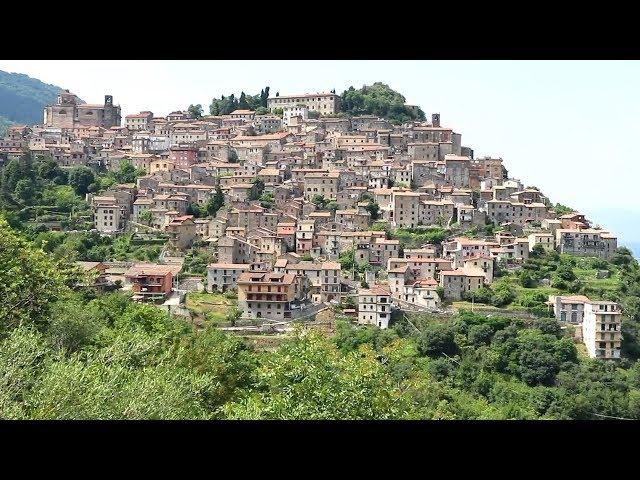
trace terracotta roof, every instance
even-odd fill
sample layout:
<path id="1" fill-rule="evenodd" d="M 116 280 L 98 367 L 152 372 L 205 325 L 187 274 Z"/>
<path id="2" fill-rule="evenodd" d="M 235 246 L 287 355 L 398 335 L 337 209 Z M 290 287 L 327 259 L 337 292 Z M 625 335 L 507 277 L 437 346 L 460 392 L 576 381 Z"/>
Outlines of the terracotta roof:
<path id="1" fill-rule="evenodd" d="M 149 263 L 140 263 L 132 266 L 125 273 L 125 277 L 131 277 L 147 275 L 166 275 L 170 273 L 174 275 L 178 273 L 182 269 L 182 265 L 164 265 Z"/>
<path id="2" fill-rule="evenodd" d="M 362 289 L 357 293 L 361 296 L 365 295 L 386 296 L 390 296 L 391 294 L 388 286 L 383 286 L 377 285 L 369 289 Z"/>

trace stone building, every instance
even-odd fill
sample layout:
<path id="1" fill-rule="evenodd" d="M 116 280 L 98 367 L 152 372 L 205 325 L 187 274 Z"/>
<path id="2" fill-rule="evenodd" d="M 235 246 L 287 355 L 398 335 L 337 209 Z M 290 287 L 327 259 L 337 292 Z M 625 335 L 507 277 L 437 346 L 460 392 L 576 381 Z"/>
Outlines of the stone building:
<path id="1" fill-rule="evenodd" d="M 242 272 L 238 278 L 238 304 L 247 318 L 262 318 L 281 321 L 291 318 L 291 303 L 298 298 L 300 294 L 299 279 L 294 275 L 270 272 Z"/>
<path id="2" fill-rule="evenodd" d="M 594 256 L 606 259 L 611 258 L 615 253 L 617 249 L 617 238 L 608 232 L 603 230 L 587 229 L 578 230 L 568 229 L 556 229 L 556 243 L 560 253 L 565 253 L 578 256 Z"/>
<path id="3" fill-rule="evenodd" d="M 324 115 L 330 115 L 338 112 L 340 105 L 340 96 L 334 93 L 318 93 L 312 94 L 269 97 L 267 101 L 267 106 L 272 113 L 276 108 L 295 107 L 298 105 L 306 106 L 310 111 L 316 111 Z"/>
<path id="4" fill-rule="evenodd" d="M 44 126 L 72 129 L 81 126 L 90 126 L 108 128 L 120 126 L 121 120 L 121 107 L 113 105 L 113 97 L 109 95 L 105 95 L 104 104 L 90 104 L 82 103 L 78 97 L 67 90 L 58 94 L 56 104 L 46 106 L 44 110 Z"/>

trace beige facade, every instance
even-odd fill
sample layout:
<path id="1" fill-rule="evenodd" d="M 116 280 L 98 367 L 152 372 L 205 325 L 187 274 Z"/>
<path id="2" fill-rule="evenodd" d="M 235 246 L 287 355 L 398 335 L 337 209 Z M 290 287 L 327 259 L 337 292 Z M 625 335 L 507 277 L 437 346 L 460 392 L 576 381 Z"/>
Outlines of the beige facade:
<path id="1" fill-rule="evenodd" d="M 274 267 L 274 272 L 286 273 L 292 275 L 297 275 L 304 279 L 307 283 L 306 287 L 308 288 L 307 295 L 313 303 L 319 303 L 340 299 L 341 267 L 339 263 L 333 262 L 327 262 L 317 263 L 304 261 L 296 263 L 291 263 L 286 260 L 280 260 Z"/>
<path id="2" fill-rule="evenodd" d="M 281 321 L 291 318 L 291 303 L 300 296 L 299 281 L 294 275 L 279 273 L 245 272 L 240 274 L 237 281 L 238 287 L 238 304 L 246 318 L 262 318 Z"/>
<path id="3" fill-rule="evenodd" d="M 311 94 L 269 97 L 267 101 L 267 106 L 272 113 L 276 108 L 295 107 L 299 105 L 307 107 L 311 111 L 316 111 L 324 115 L 330 115 L 338 112 L 340 105 L 340 96 L 332 93 L 319 93 L 315 94 Z"/>
<path id="4" fill-rule="evenodd" d="M 452 300 L 461 300 L 464 292 L 472 292 L 482 287 L 484 283 L 485 275 L 481 272 L 473 271 L 458 269 L 460 270 L 445 271 L 440 273 L 440 285 L 444 290 L 444 298 Z"/>
<path id="5" fill-rule="evenodd" d="M 311 201 L 315 195 L 321 195 L 328 199 L 336 199 L 337 197 L 340 179 L 340 172 L 309 172 L 304 177 L 304 183 L 305 199 Z"/>
<path id="6" fill-rule="evenodd" d="M 127 115 L 125 118 L 125 124 L 126 128 L 130 131 L 142 131 L 140 130 L 151 131 L 153 128 L 153 113 L 149 111 L 145 111 L 137 114 Z"/>
<path id="7" fill-rule="evenodd" d="M 95 228 L 100 232 L 105 233 L 114 233 L 120 231 L 122 227 L 121 223 L 122 219 L 120 206 L 117 205 L 115 198 L 111 197 L 94 197 L 93 201 L 94 219 Z"/>
<path id="8" fill-rule="evenodd" d="M 555 247 L 555 238 L 553 234 L 549 233 L 533 233 L 528 236 L 529 243 L 529 247 L 530 251 L 533 250 L 534 246 L 538 244 L 542 245 L 545 249 L 549 250 L 553 250 Z"/>
<path id="9" fill-rule="evenodd" d="M 532 222 L 540 222 L 548 217 L 547 207 L 543 204 L 539 203 L 523 204 L 525 203 L 512 202 L 508 200 L 491 200 L 486 202 L 487 218 L 494 223 L 499 224 L 506 222 L 512 222 L 521 225 Z"/>

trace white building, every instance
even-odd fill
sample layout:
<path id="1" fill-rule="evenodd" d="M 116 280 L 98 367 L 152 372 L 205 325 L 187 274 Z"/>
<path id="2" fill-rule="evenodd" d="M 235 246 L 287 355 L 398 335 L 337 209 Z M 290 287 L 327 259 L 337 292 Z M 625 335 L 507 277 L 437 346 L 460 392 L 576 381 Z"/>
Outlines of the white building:
<path id="1" fill-rule="evenodd" d="M 214 263 L 207 266 L 207 289 L 210 293 L 215 291 L 222 292 L 237 288 L 237 280 L 241 273 L 250 270 L 250 264 L 222 263 Z"/>
<path id="2" fill-rule="evenodd" d="M 622 335 L 621 332 L 621 312 L 618 303 L 607 301 L 593 301 L 585 303 L 584 308 L 584 317 L 582 327 L 584 342 L 590 357 L 594 358 L 609 359 L 619 359 L 620 355 Z"/>
<path id="3" fill-rule="evenodd" d="M 287 128 L 291 122 L 291 118 L 296 117 L 300 117 L 305 122 L 308 118 L 309 108 L 303 105 L 294 105 L 290 106 L 283 107 L 282 125 Z"/>
<path id="4" fill-rule="evenodd" d="M 383 329 L 388 328 L 389 320 L 391 316 L 391 296 L 388 288 L 381 286 L 375 286 L 370 289 L 360 289 L 358 296 L 358 323 L 363 324 L 371 324 Z"/>

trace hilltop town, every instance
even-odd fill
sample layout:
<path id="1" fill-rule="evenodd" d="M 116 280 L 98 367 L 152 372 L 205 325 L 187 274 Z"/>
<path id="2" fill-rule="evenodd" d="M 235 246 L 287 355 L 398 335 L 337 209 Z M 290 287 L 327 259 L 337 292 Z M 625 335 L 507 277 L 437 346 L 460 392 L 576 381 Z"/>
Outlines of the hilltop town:
<path id="1" fill-rule="evenodd" d="M 92 285 L 104 292 L 114 288 L 131 292 L 131 301 L 153 303 L 177 315 L 194 316 L 194 309 L 207 307 L 206 300 L 197 305 L 191 299 L 206 299 L 205 291 L 224 305 L 227 330 L 246 329 L 275 334 L 289 330 L 292 321 L 314 322 L 334 311 L 356 323 L 387 329 L 398 316 L 417 311 L 444 315 L 459 308 L 479 308 L 481 304 L 503 307 L 511 302 L 500 298 L 507 275 L 526 286 L 548 286 L 555 293 L 536 297 L 527 315 L 554 317 L 585 345 L 589 357 L 605 359 L 621 358 L 621 305 L 598 294 L 587 296 L 572 287 L 575 275 L 536 278 L 526 267 L 539 258 L 589 258 L 596 276 L 605 280 L 609 274 L 597 261 L 610 261 L 618 251 L 616 235 L 586 219 L 584 214 L 551 202 L 542 190 L 510 176 L 503 158 L 478 157 L 438 112 L 428 118 L 394 122 L 385 116 L 347 114 L 336 92 L 267 95 L 263 90 L 258 108 L 239 108 L 227 113 L 203 114 L 201 107 L 159 116 L 148 110 L 121 118 L 121 109 L 108 94 L 100 104 L 84 104 L 69 90 L 59 94 L 56 103 L 46 107 L 42 125 L 11 125 L 0 143 L 0 161 L 6 166 L 28 154 L 57 172 L 68 172 L 69 181 L 91 208 L 84 217 L 75 210 L 34 210 L 28 220 L 43 230 L 95 232 L 111 245 L 141 246 L 136 255 L 128 251 L 77 263 L 93 275 Z"/>

